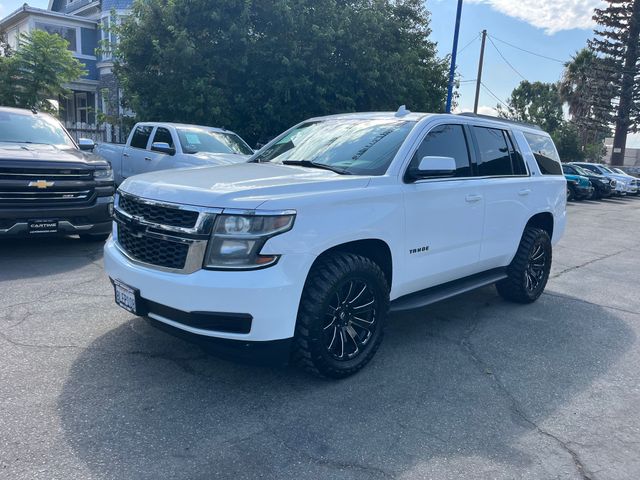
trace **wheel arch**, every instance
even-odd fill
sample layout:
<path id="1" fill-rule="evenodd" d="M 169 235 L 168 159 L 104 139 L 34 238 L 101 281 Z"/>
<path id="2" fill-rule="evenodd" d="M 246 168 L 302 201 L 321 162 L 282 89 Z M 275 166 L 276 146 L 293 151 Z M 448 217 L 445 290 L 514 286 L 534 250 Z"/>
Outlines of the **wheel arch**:
<path id="1" fill-rule="evenodd" d="M 530 218 L 524 228 L 531 227 L 540 228 L 546 231 L 550 239 L 554 238 L 553 237 L 554 227 L 554 218 L 552 212 L 541 212 L 534 215 Z"/>
<path id="2" fill-rule="evenodd" d="M 336 245 L 324 250 L 321 254 L 317 256 L 311 267 L 310 272 L 318 262 L 325 256 L 335 252 L 347 252 L 363 256 L 368 258 L 375 262 L 382 270 L 389 285 L 392 286 L 393 272 L 393 260 L 391 250 L 387 242 L 377 238 L 368 238 L 366 239 L 354 240 Z"/>

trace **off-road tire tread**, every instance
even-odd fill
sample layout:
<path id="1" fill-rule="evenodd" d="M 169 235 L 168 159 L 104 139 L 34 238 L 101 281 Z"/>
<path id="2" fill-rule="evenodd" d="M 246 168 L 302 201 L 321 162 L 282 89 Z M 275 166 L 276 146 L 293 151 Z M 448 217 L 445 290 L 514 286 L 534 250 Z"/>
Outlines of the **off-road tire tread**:
<path id="1" fill-rule="evenodd" d="M 292 361 L 304 370 L 316 376 L 326 378 L 344 378 L 354 374 L 366 365 L 375 354 L 382 340 L 385 322 L 389 309 L 389 286 L 382 269 L 373 261 L 366 257 L 346 252 L 335 252 L 327 255 L 318 262 L 312 269 L 305 283 L 299 308 L 292 354 Z M 361 271 L 366 270 L 375 277 L 383 291 L 388 293 L 383 298 L 379 298 L 378 325 L 379 333 L 375 342 L 359 363 L 349 369 L 336 369 L 326 363 L 324 358 L 314 351 L 311 337 L 311 327 L 319 312 L 317 310 L 334 286 L 342 277 L 345 273 Z"/>
<path id="2" fill-rule="evenodd" d="M 512 262 L 507 268 L 507 278 L 496 283 L 496 288 L 498 292 L 504 299 L 518 303 L 526 304 L 534 302 L 541 294 L 544 290 L 548 277 L 544 280 L 545 284 L 536 297 L 531 297 L 525 289 L 523 282 L 523 273 L 527 266 L 529 254 L 535 242 L 542 236 L 546 237 L 549 243 L 548 258 L 549 269 L 552 259 L 552 250 L 550 247 L 550 240 L 547 232 L 541 228 L 527 227 L 524 232 L 516 254 Z"/>

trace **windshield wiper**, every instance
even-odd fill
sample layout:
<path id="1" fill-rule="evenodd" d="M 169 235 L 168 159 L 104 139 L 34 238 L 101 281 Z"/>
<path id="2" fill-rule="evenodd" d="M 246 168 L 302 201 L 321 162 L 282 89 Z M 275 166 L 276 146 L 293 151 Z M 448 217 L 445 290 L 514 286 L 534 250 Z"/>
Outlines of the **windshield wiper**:
<path id="1" fill-rule="evenodd" d="M 321 163 L 317 163 L 309 160 L 283 160 L 281 164 L 288 165 L 293 165 L 306 167 L 311 168 L 316 168 L 320 169 L 329 170 L 339 174 L 347 175 L 351 175 L 352 173 L 342 168 L 329 165 Z"/>

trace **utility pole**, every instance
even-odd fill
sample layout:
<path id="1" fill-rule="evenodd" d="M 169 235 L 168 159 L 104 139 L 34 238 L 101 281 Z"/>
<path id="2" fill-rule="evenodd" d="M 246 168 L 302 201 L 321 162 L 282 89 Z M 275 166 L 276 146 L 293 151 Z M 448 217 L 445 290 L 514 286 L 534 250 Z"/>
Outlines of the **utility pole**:
<path id="1" fill-rule="evenodd" d="M 483 62 L 487 32 L 485 28 L 482 32 L 481 50 L 480 53 L 478 69 L 476 84 L 476 91 L 475 95 L 474 108 L 473 112 L 477 113 L 478 108 L 479 98 L 482 76 Z"/>
<path id="2" fill-rule="evenodd" d="M 458 0 L 455 26 L 452 52 L 448 86 L 448 91 L 446 103 L 446 107 L 445 112 L 450 113 L 451 109 L 453 90 L 455 75 L 456 60 L 460 23 L 463 0 Z"/>

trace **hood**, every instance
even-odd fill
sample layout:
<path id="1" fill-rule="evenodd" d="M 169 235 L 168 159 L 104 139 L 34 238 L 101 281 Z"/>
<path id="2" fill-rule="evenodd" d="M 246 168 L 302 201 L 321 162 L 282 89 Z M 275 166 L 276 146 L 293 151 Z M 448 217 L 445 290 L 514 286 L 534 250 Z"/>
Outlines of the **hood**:
<path id="1" fill-rule="evenodd" d="M 590 184 L 590 182 L 588 178 L 580 175 L 566 174 L 565 177 L 569 180 L 575 181 L 576 182 L 580 185 L 585 185 L 585 186 Z"/>
<path id="2" fill-rule="evenodd" d="M 312 193 L 325 192 L 366 187 L 370 179 L 365 176 L 342 175 L 326 170 L 266 163 L 240 163 L 235 165 L 216 167 L 201 167 L 154 172 L 130 177 L 121 184 L 120 189 L 128 193 L 155 200 L 209 207 L 255 209 L 268 200 L 285 197 L 291 200 L 291 208 L 295 207 L 295 197 Z"/>
<path id="3" fill-rule="evenodd" d="M 214 165 L 230 165 L 238 163 L 245 163 L 252 156 L 248 155 L 234 154 L 217 153 L 203 152 L 199 152 L 194 154 L 187 154 L 188 156 L 200 159 L 201 160 L 209 162 Z"/>
<path id="4" fill-rule="evenodd" d="M 40 144 L 14 143 L 0 143 L 0 161 L 7 160 L 14 162 L 30 161 L 61 162 L 70 164 L 97 165 L 107 165 L 106 161 L 94 154 L 84 152 L 74 148 Z"/>

